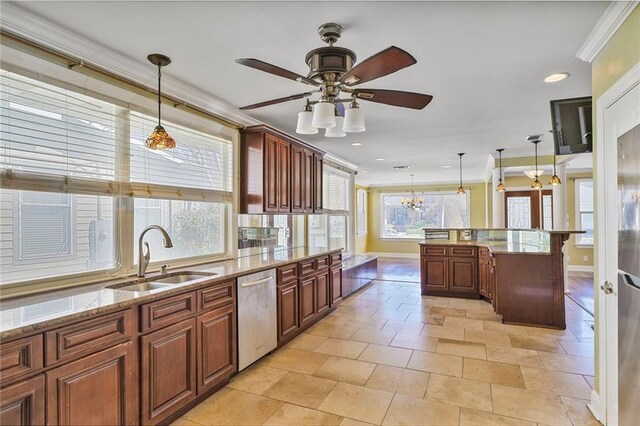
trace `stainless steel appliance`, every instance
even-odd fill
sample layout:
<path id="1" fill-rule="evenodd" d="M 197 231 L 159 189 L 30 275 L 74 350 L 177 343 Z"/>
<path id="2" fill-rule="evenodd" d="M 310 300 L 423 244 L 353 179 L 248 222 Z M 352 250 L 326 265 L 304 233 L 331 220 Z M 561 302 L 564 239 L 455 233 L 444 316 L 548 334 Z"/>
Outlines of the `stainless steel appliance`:
<path id="1" fill-rule="evenodd" d="M 640 126 L 636 126 L 618 139 L 618 192 L 619 196 L 618 259 L 619 274 L 618 279 L 618 412 L 620 425 L 637 425 L 640 418 Z"/>
<path id="2" fill-rule="evenodd" d="M 237 278 L 238 316 L 238 356 L 239 372 L 263 356 L 277 347 L 277 317 L 276 284 L 276 271 L 273 269 Z"/>

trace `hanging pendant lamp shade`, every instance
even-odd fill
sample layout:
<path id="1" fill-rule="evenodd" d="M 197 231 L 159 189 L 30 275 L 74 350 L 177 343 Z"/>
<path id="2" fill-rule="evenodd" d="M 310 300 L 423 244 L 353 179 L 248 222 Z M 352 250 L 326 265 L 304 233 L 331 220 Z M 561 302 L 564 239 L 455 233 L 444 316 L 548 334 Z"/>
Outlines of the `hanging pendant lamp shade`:
<path id="1" fill-rule="evenodd" d="M 312 125 L 313 115 L 312 107 L 307 99 L 307 104 L 305 105 L 304 110 L 298 113 L 298 119 L 297 124 L 296 133 L 301 134 L 318 134 L 318 129 Z"/>
<path id="2" fill-rule="evenodd" d="M 158 124 L 152 132 L 145 142 L 145 146 L 150 149 L 155 150 L 172 149 L 176 147 L 176 142 L 168 133 L 161 124 L 161 68 L 171 63 L 170 57 L 160 54 L 152 54 L 147 57 L 150 62 L 158 67 Z"/>
<path id="3" fill-rule="evenodd" d="M 325 137 L 329 137 L 333 138 L 340 137 L 345 137 L 346 133 L 343 128 L 344 117 L 340 116 L 336 108 L 334 112 L 336 126 L 331 128 L 326 129 L 325 133 Z"/>
<path id="4" fill-rule="evenodd" d="M 462 157 L 466 154 L 464 153 L 458 153 L 459 159 L 459 165 L 460 185 L 457 191 L 457 194 L 462 195 L 464 195 L 466 192 L 463 186 L 462 175 Z"/>
<path id="5" fill-rule="evenodd" d="M 364 113 L 360 108 L 354 97 L 349 107 L 345 112 L 344 125 L 343 127 L 345 132 L 353 133 L 360 132 L 364 132 L 366 129 L 364 119 Z"/>
<path id="6" fill-rule="evenodd" d="M 334 112 L 335 108 L 334 104 L 326 101 L 327 100 L 321 101 L 317 104 L 316 104 L 313 111 L 312 126 L 318 128 L 331 128 L 336 126 L 336 122 Z"/>
<path id="7" fill-rule="evenodd" d="M 554 150 L 554 164 L 553 175 L 550 180 L 549 184 L 554 185 L 559 185 L 562 183 L 559 177 L 557 176 L 556 171 L 556 156 L 555 147 Z"/>
<path id="8" fill-rule="evenodd" d="M 506 187 L 503 183 L 503 172 L 501 159 L 502 153 L 505 149 L 503 148 L 495 150 L 499 153 L 499 183 L 495 189 L 499 192 L 504 192 L 506 191 Z"/>
<path id="9" fill-rule="evenodd" d="M 543 188 L 543 186 L 538 178 L 542 173 L 542 172 L 538 170 L 538 158 L 537 147 L 540 142 L 540 140 L 533 140 L 532 143 L 534 144 L 535 166 L 534 171 L 535 169 L 534 180 L 531 186 L 532 189 L 537 189 L 539 190 Z"/>

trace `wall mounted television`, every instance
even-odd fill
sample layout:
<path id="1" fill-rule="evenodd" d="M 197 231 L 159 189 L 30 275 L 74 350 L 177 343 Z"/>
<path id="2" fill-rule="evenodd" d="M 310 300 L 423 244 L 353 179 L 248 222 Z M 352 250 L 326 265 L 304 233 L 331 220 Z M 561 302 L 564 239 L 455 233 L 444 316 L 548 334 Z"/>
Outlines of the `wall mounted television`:
<path id="1" fill-rule="evenodd" d="M 557 155 L 562 155 L 584 153 L 592 152 L 592 97 L 575 98 L 550 101 L 553 134 L 555 151 Z"/>

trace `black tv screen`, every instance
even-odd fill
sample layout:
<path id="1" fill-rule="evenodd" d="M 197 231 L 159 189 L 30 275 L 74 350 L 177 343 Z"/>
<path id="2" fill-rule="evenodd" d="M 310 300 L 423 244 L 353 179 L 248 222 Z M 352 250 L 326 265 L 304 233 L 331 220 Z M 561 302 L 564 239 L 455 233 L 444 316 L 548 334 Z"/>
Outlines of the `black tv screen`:
<path id="1" fill-rule="evenodd" d="M 592 97 L 575 98 L 559 100 L 555 100 L 550 102 L 555 151 L 557 155 L 562 155 L 592 152 Z"/>

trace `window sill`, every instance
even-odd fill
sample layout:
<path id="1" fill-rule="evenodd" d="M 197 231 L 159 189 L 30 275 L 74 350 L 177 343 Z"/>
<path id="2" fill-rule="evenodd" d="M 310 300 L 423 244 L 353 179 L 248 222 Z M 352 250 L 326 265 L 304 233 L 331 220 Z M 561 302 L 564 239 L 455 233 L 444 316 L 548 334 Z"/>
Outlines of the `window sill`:
<path id="1" fill-rule="evenodd" d="M 386 241 L 410 241 L 408 242 L 415 241 L 419 241 L 424 240 L 424 237 L 381 237 L 378 239 Z"/>
<path id="2" fill-rule="evenodd" d="M 593 249 L 594 245 L 591 243 L 576 243 L 574 244 L 576 248 L 585 249 Z"/>

